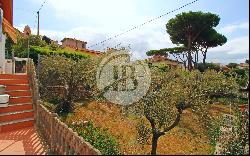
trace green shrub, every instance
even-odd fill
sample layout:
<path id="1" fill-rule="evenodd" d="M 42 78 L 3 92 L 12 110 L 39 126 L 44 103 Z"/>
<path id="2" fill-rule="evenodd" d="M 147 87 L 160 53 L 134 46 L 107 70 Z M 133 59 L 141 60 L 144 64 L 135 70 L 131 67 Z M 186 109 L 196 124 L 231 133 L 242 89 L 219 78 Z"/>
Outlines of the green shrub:
<path id="1" fill-rule="evenodd" d="M 236 68 L 238 64 L 236 63 L 230 63 L 226 66 L 229 68 Z"/>
<path id="2" fill-rule="evenodd" d="M 48 102 L 54 105 L 55 105 L 59 104 L 63 102 L 63 99 L 58 97 L 54 97 L 54 98 L 48 100 Z"/>
<path id="3" fill-rule="evenodd" d="M 249 80 L 249 71 L 247 69 L 243 69 L 236 68 L 232 69 L 230 72 L 226 72 L 223 74 L 227 77 L 232 77 L 236 78 L 237 83 L 241 86 L 244 87 L 245 87 L 247 83 Z"/>
<path id="4" fill-rule="evenodd" d="M 211 70 L 220 71 L 220 66 L 214 63 L 207 63 L 206 62 L 205 67 L 203 63 L 198 63 L 197 65 L 197 69 L 201 72 L 203 72 L 209 69 Z"/>
<path id="5" fill-rule="evenodd" d="M 88 142 L 97 149 L 104 155 L 116 155 L 120 154 L 119 146 L 117 142 L 113 136 L 112 136 L 105 130 L 100 129 L 96 127 L 91 123 L 88 123 L 88 125 L 82 125 L 84 124 L 76 125 L 70 125 L 71 128 L 84 138 L 84 140 Z"/>
<path id="6" fill-rule="evenodd" d="M 32 58 L 36 64 L 38 59 L 38 54 L 43 55 L 49 56 L 50 55 L 58 55 L 73 59 L 75 60 L 80 59 L 86 58 L 89 57 L 89 56 L 80 52 L 67 50 L 63 49 L 58 49 L 56 50 L 49 47 L 43 47 L 35 46 L 31 46 L 30 49 L 30 58 Z"/>
<path id="7" fill-rule="evenodd" d="M 215 148 L 217 141 L 217 140 L 221 134 L 220 128 L 222 123 L 221 122 L 222 118 L 220 116 L 219 118 L 215 118 L 208 120 L 210 122 L 206 124 L 208 125 L 206 131 L 206 132 L 209 137 L 210 141 L 210 144 L 213 145 L 211 146 Z"/>
<path id="8" fill-rule="evenodd" d="M 232 126 L 233 127 L 230 135 L 226 141 L 222 142 L 222 155 L 249 155 L 249 115 L 248 111 L 244 112 L 241 112 L 237 107 L 235 118 L 236 116 L 236 120 L 233 121 Z"/>
<path id="9" fill-rule="evenodd" d="M 52 104 L 47 102 L 43 102 L 42 105 L 47 108 L 50 112 L 54 112 L 55 110 L 55 105 Z"/>
<path id="10" fill-rule="evenodd" d="M 231 100 L 232 102 L 232 99 L 224 97 L 220 97 L 218 98 L 214 98 L 213 97 L 212 102 L 219 102 L 221 104 L 226 104 L 230 102 Z M 239 104 L 244 104 L 248 103 L 248 98 L 240 97 L 238 97 L 234 99 L 234 103 Z"/>
<path id="11" fill-rule="evenodd" d="M 86 58 L 90 57 L 89 56 L 80 52 L 67 50 L 58 48 L 59 49 L 55 49 L 53 48 L 48 46 L 44 47 L 36 46 L 31 46 L 30 48 L 29 57 L 33 59 L 34 63 L 37 64 L 38 62 L 38 54 L 45 56 L 56 55 L 62 56 L 68 58 L 72 58 L 70 59 L 77 60 Z M 25 51 L 19 52 L 17 56 L 20 57 L 25 57 L 25 59 L 28 55 L 28 51 L 26 49 Z"/>

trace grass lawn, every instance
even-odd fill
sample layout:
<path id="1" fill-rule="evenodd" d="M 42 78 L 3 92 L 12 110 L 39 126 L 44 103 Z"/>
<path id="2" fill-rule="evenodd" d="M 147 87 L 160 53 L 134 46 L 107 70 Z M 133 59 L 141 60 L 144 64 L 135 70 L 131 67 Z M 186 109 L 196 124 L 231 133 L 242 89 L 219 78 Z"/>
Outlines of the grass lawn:
<path id="1" fill-rule="evenodd" d="M 149 140 L 147 145 L 143 147 L 137 142 L 137 132 L 136 127 L 138 120 L 135 118 L 130 116 L 128 117 L 122 114 L 120 108 L 111 104 L 94 102 L 92 102 L 87 105 L 80 107 L 71 115 L 68 116 L 66 120 L 67 123 L 71 123 L 74 121 L 92 121 L 95 126 L 105 129 L 116 138 L 120 146 L 122 154 L 149 154 L 151 149 L 150 140 Z M 200 125 L 198 119 L 192 112 L 187 110 L 182 116 L 180 124 L 175 128 L 165 135 L 160 138 L 158 143 L 157 154 L 212 154 L 214 149 L 211 145 L 208 137 L 204 134 L 203 130 Z M 221 106 L 212 108 L 216 111 L 221 112 L 220 109 L 227 112 L 228 110 Z"/>

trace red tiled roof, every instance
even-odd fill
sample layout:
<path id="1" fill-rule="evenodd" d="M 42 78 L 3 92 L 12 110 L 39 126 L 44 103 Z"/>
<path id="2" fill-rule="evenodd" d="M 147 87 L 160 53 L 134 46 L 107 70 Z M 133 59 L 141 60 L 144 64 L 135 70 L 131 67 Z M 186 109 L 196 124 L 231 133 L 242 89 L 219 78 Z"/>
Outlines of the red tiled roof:
<path id="1" fill-rule="evenodd" d="M 73 46 L 67 46 L 64 48 L 69 48 L 71 50 L 77 51 L 85 53 L 93 54 L 97 55 L 101 55 L 103 53 L 100 51 L 98 51 L 86 49 L 78 49 Z"/>
<path id="2" fill-rule="evenodd" d="M 155 62 L 166 61 L 166 60 L 179 63 L 183 63 L 182 62 L 178 62 L 180 61 L 170 59 L 165 56 L 159 55 L 155 55 L 151 58 L 149 58 L 150 61 Z"/>
<path id="3" fill-rule="evenodd" d="M 65 38 L 60 42 L 64 42 L 66 40 L 71 40 L 80 42 L 85 43 L 87 44 L 88 43 L 80 40 L 78 40 L 74 38 Z"/>
<path id="4" fill-rule="evenodd" d="M 78 51 L 92 53 L 92 54 L 101 55 L 103 53 L 99 51 L 97 51 L 86 49 L 78 49 Z"/>

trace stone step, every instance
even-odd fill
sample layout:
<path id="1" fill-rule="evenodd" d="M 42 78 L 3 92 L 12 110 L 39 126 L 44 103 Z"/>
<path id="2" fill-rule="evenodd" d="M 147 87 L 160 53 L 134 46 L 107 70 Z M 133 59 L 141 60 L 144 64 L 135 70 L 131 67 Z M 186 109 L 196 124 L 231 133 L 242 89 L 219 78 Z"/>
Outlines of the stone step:
<path id="1" fill-rule="evenodd" d="M 28 79 L 0 79 L 0 84 L 5 85 L 22 84 L 28 84 Z"/>
<path id="2" fill-rule="evenodd" d="M 28 118 L 32 118 L 34 115 L 33 110 L 25 110 L 23 111 L 18 111 L 14 112 L 2 113 L 0 115 L 0 123 L 2 122 L 6 122 L 18 120 Z"/>
<path id="3" fill-rule="evenodd" d="M 9 103 L 8 107 L 1 108 L 0 110 L 0 114 L 3 113 L 14 112 L 18 111 L 31 110 L 33 109 L 32 103 L 19 103 L 21 104 L 16 104 L 10 105 Z"/>
<path id="4" fill-rule="evenodd" d="M 6 74 L 0 74 L 0 80 L 3 79 L 28 79 L 28 76 L 26 75 L 20 75 Z"/>
<path id="5" fill-rule="evenodd" d="M 4 92 L 12 97 L 25 96 L 31 96 L 31 92 L 28 90 L 19 90 L 13 91 L 15 90 L 11 91 L 5 91 L 7 92 Z"/>
<path id="6" fill-rule="evenodd" d="M 5 91 L 10 91 L 23 90 L 30 90 L 29 85 L 25 84 L 27 85 L 6 85 L 6 87 Z"/>
<path id="7" fill-rule="evenodd" d="M 30 127 L 34 125 L 34 118 L 27 118 L 23 119 L 17 120 L 6 122 L 1 122 L 0 125 L 0 133 L 5 132 L 11 131 L 27 127 Z"/>
<path id="8" fill-rule="evenodd" d="M 32 103 L 32 97 L 30 96 L 21 96 L 19 97 L 11 97 L 9 101 L 10 105 L 14 104 L 25 103 Z"/>
<path id="9" fill-rule="evenodd" d="M 5 93 L 10 95 L 9 103 L 8 107 L 0 108 L 0 133 L 2 132 L 6 132 L 15 130 L 27 127 L 30 127 L 34 125 L 34 114 L 32 102 L 32 98 L 29 84 L 28 77 L 27 75 L 18 75 L 4 74 L 0 74 L 0 84 L 6 86 L 5 91 Z"/>

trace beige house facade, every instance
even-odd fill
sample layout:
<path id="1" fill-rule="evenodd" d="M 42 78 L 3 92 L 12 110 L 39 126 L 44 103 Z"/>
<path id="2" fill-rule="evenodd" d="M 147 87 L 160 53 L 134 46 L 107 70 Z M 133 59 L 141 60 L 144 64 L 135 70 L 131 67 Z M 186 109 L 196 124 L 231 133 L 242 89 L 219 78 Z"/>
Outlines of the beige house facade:
<path id="1" fill-rule="evenodd" d="M 62 47 L 64 48 L 68 47 L 78 49 L 86 49 L 86 44 L 88 43 L 80 40 L 79 40 L 71 38 L 65 38 L 61 41 L 62 43 Z"/>

